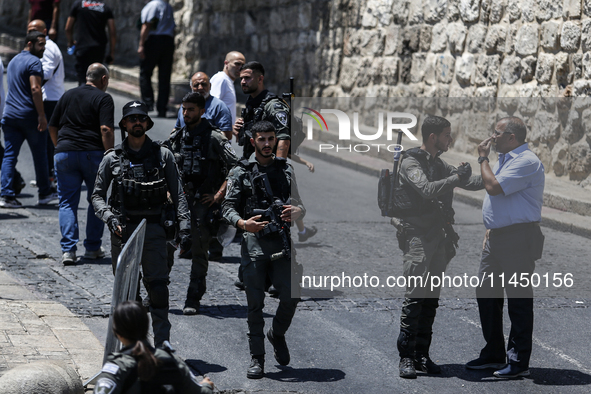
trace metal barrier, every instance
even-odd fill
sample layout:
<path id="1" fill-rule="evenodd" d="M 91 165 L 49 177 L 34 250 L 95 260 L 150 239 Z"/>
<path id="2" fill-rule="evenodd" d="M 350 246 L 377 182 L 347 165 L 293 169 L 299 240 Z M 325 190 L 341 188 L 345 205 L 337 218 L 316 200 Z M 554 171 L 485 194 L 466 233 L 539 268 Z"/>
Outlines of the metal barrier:
<path id="1" fill-rule="evenodd" d="M 115 308 L 121 303 L 127 300 L 135 300 L 137 294 L 138 288 L 140 264 L 142 257 L 146 226 L 147 222 L 144 218 L 125 244 L 117 260 L 111 304 L 111 310 L 109 319 L 107 336 L 103 360 L 103 364 L 105 363 L 109 354 L 120 349 L 121 344 L 112 331 L 112 321 Z M 95 382 L 100 373 L 100 371 L 90 379 L 84 383 L 84 387 Z"/>

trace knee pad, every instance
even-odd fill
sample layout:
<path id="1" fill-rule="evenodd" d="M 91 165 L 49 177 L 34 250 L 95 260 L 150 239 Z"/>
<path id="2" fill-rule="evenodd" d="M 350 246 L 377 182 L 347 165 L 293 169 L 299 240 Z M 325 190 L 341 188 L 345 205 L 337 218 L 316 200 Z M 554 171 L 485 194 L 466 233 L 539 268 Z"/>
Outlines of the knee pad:
<path id="1" fill-rule="evenodd" d="M 151 281 L 148 287 L 148 293 L 150 298 L 151 304 L 153 308 L 158 309 L 167 308 L 169 305 L 169 291 L 167 286 L 167 282 L 163 280 Z"/>

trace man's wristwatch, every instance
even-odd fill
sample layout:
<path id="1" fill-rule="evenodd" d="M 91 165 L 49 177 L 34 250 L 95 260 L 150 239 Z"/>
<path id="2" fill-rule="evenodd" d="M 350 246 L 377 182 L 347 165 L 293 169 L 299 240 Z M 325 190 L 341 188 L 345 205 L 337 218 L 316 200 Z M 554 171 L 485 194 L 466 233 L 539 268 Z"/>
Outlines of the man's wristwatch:
<path id="1" fill-rule="evenodd" d="M 481 164 L 485 161 L 489 162 L 489 158 L 486 156 L 479 156 L 478 160 L 478 164 Z"/>

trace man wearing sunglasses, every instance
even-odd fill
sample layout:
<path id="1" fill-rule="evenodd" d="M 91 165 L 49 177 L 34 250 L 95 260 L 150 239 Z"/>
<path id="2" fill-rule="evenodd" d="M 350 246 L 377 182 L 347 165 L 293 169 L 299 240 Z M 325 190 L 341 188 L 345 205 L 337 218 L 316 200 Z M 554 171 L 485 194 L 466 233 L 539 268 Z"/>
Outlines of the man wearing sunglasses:
<path id="1" fill-rule="evenodd" d="M 92 203 L 98 217 L 107 224 L 111 233 L 111 255 L 114 271 L 117 259 L 125 242 L 144 218 L 147 222 L 141 263 L 143 275 L 143 281 L 149 296 L 155 347 L 161 347 L 165 341 L 169 341 L 171 325 L 168 318 L 169 298 L 168 284 L 169 280 L 169 269 L 167 263 L 167 255 L 165 223 L 168 219 L 166 205 L 169 193 L 177 216 L 182 248 L 190 248 L 190 216 L 181 183 L 181 179 L 172 152 L 160 144 L 153 141 L 145 134 L 154 124 L 148 115 L 148 106 L 142 102 L 132 100 L 123 107 L 123 116 L 119 124 L 120 128 L 128 133 L 122 143 L 106 153 L 100 165 L 92 197 Z M 107 191 L 113 182 L 112 192 L 107 204 Z"/>
<path id="2" fill-rule="evenodd" d="M 114 147 L 114 103 L 112 97 L 105 92 L 109 82 L 109 72 L 101 63 L 94 63 L 88 69 L 86 75 L 86 84 L 70 90 L 63 95 L 58 102 L 49 123 L 50 136 L 55 147 L 54 159 L 56 175 L 58 179 L 57 186 L 60 198 L 59 205 L 59 221 L 61 234 L 62 264 L 67 265 L 75 264 L 77 259 L 76 255 L 79 232 L 77 214 L 81 193 L 81 188 L 83 181 L 87 188 L 87 199 L 90 203 L 97 171 L 105 151 Z M 93 207 L 89 204 L 87 212 L 86 237 L 84 241 L 85 259 L 98 259 L 106 256 L 101 246 L 104 224 L 95 216 Z"/>
<path id="3" fill-rule="evenodd" d="M 541 257 L 544 238 L 540 228 L 541 213 L 545 180 L 544 168 L 538 157 L 530 150 L 526 141 L 526 126 L 519 117 L 506 117 L 498 121 L 492 136 L 482 142 L 478 147 L 482 178 L 487 192 L 483 204 L 483 216 L 486 232 L 479 272 L 481 282 L 476 292 L 483 334 L 486 343 L 478 358 L 467 363 L 465 368 L 474 370 L 495 369 L 494 376 L 502 378 L 516 378 L 529 375 L 529 362 L 532 349 L 533 315 L 533 290 L 529 280 L 535 268 L 535 261 Z M 505 291 L 508 299 L 508 309 L 511 325 L 506 352 L 503 331 L 503 308 Z M 488 157 L 493 142 L 499 155 L 498 162 L 491 168 Z M 510 282 L 510 278 L 517 278 L 518 283 Z"/>

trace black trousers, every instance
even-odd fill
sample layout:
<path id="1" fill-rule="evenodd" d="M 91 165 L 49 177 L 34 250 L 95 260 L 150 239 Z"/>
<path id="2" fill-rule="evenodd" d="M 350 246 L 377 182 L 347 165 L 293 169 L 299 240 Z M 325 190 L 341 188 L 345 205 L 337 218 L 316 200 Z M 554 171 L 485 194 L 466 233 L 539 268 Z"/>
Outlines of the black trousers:
<path id="1" fill-rule="evenodd" d="M 543 237 L 539 225 L 533 223 L 506 227 L 502 231 L 492 230 L 483 250 L 480 264 L 479 275 L 483 281 L 482 286 L 477 288 L 476 292 L 483 335 L 486 342 L 485 347 L 481 350 L 480 357 L 488 360 L 501 361 L 505 360 L 505 343 L 503 333 L 503 318 L 504 292 L 506 292 L 508 301 L 508 310 L 511 326 L 507 345 L 506 356 L 509 363 L 528 368 L 532 349 L 532 338 L 534 317 L 533 310 L 533 290 L 530 284 L 525 287 L 509 283 L 514 274 L 518 281 L 524 276 L 531 277 L 535 267 L 535 260 L 540 256 Z"/>
<path id="2" fill-rule="evenodd" d="M 97 46 L 80 49 L 76 49 L 75 55 L 76 57 L 76 63 L 75 67 L 77 75 L 79 85 L 86 84 L 86 73 L 89 66 L 94 63 L 103 63 L 105 58 L 105 54 L 106 46 Z"/>
<path id="3" fill-rule="evenodd" d="M 152 87 L 151 80 L 154 68 L 158 65 L 158 99 L 156 106 L 159 115 L 166 114 L 170 91 L 170 84 L 172 69 L 174 50 L 174 38 L 167 35 L 150 35 L 144 45 L 144 50 L 145 58 L 140 61 L 140 86 L 142 101 L 147 104 L 149 108 L 153 108 L 155 102 L 154 97 L 154 92 Z"/>

